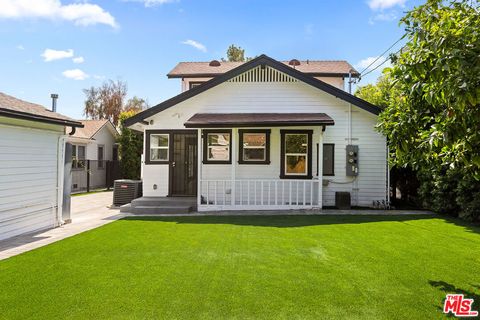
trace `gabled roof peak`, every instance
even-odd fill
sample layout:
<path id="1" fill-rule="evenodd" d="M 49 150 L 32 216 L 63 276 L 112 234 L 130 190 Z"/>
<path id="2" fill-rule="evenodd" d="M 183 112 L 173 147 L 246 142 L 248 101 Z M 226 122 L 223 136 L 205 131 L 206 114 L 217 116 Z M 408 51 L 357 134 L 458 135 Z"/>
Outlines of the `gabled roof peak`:
<path id="1" fill-rule="evenodd" d="M 231 79 L 247 71 L 256 67 L 265 65 L 271 67 L 292 77 L 325 92 L 354 105 L 371 113 L 378 115 L 382 109 L 362 99 L 348 93 L 343 90 L 326 83 L 274 59 L 263 54 L 235 68 L 211 79 L 202 84 L 184 92 L 148 109 L 141 112 L 125 121 L 127 127 L 139 122 L 177 104 L 193 97 L 199 94 Z"/>

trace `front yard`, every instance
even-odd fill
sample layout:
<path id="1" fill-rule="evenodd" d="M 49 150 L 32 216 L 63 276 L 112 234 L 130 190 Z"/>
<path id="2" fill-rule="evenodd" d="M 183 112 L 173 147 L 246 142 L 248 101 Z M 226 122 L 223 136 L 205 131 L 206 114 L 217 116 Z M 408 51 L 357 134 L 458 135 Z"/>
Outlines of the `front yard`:
<path id="1" fill-rule="evenodd" d="M 268 319 L 317 318 L 333 319 L 430 319 L 443 317 L 440 309 L 446 292 L 459 292 L 476 299 L 475 310 L 480 307 L 480 229 L 435 216 L 374 217 L 370 216 L 254 216 L 250 217 L 206 217 L 128 218 L 30 252 L 0 262 L 0 318 L 13 319 L 156 318 L 179 319 L 205 318 Z"/>

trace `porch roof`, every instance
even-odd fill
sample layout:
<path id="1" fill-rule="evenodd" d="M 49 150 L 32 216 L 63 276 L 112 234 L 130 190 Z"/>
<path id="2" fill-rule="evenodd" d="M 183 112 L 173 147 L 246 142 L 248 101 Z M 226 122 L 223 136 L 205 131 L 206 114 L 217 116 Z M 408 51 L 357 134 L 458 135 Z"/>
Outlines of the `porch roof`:
<path id="1" fill-rule="evenodd" d="M 325 126 L 330 125 L 334 125 L 334 121 L 331 117 L 324 113 L 197 113 L 190 118 L 184 125 L 188 128 L 207 128 L 212 127 L 216 128 L 237 127 L 250 127 L 295 126 L 318 125 Z"/>

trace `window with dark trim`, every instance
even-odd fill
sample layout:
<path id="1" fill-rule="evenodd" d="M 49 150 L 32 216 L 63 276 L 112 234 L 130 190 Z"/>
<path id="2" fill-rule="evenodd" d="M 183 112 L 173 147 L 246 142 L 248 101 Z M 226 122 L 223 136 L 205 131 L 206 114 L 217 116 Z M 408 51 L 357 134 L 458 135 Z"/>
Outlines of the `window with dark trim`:
<path id="1" fill-rule="evenodd" d="M 203 164 L 231 164 L 231 156 L 232 152 L 231 147 L 231 141 L 232 131 L 219 129 L 220 130 L 203 130 Z"/>
<path id="2" fill-rule="evenodd" d="M 86 148 L 85 146 L 77 145 L 72 145 L 72 169 L 81 169 L 85 168 L 85 162 Z"/>
<path id="3" fill-rule="evenodd" d="M 312 179 L 312 130 L 281 130 L 281 160 L 280 158 L 281 169 L 280 178 L 287 179 Z"/>
<path id="4" fill-rule="evenodd" d="M 270 129 L 239 129 L 239 158 L 238 163 L 243 164 L 270 164 Z"/>
<path id="5" fill-rule="evenodd" d="M 170 135 L 168 131 L 164 130 L 147 130 L 146 133 L 145 156 L 145 164 L 169 164 L 169 153 Z"/>
<path id="6" fill-rule="evenodd" d="M 334 176 L 334 156 L 335 146 L 336 145 L 332 144 L 327 143 L 329 144 L 323 144 L 323 176 Z"/>
<path id="7" fill-rule="evenodd" d="M 98 145 L 97 148 L 97 163 L 98 169 L 103 169 L 104 167 L 104 146 L 102 145 Z"/>
<path id="8" fill-rule="evenodd" d="M 191 89 L 200 85 L 204 83 L 204 81 L 190 81 L 189 84 L 189 89 Z"/>

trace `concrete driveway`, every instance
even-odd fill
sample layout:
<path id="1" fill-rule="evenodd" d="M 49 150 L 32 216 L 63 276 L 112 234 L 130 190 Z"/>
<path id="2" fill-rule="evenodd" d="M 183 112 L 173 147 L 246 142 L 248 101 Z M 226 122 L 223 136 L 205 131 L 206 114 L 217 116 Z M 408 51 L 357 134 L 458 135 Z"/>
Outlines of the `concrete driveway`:
<path id="1" fill-rule="evenodd" d="M 116 220 L 123 216 L 118 209 L 111 209 L 108 207 L 112 204 L 113 192 L 110 191 L 72 197 L 71 210 L 72 222 L 57 228 L 30 234 L 23 235 L 0 241 L 0 260 L 8 258 L 30 250 L 32 250 L 43 246 L 101 226 Z"/>

